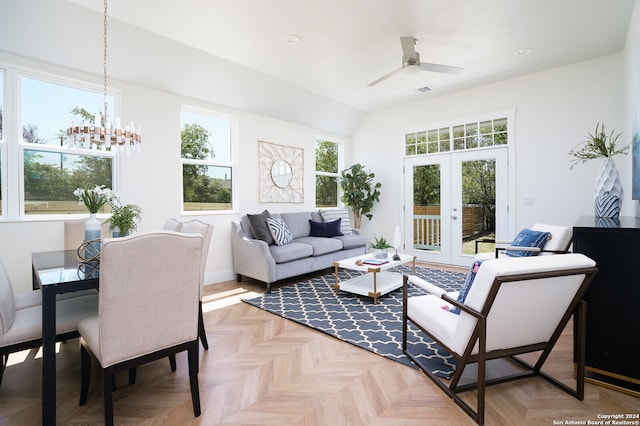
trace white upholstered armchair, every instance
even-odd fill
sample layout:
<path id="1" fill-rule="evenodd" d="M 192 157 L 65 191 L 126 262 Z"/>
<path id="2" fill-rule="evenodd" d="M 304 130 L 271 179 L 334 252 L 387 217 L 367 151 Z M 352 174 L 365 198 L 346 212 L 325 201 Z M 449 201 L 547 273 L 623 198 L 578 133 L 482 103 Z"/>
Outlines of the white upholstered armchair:
<path id="1" fill-rule="evenodd" d="M 105 425 L 113 424 L 112 378 L 116 372 L 126 370 L 132 371 L 139 365 L 184 351 L 188 352 L 189 374 L 193 409 L 196 417 L 200 415 L 200 405 L 197 374 L 198 368 L 198 303 L 200 295 L 201 263 L 203 239 L 201 235 L 163 231 L 151 233 L 139 233 L 128 237 L 103 240 L 101 257 L 99 315 L 81 321 L 78 325 L 81 348 L 82 379 L 80 405 L 84 405 L 88 396 L 91 361 L 90 354 L 98 361 L 102 368 L 105 420 Z"/>
<path id="2" fill-rule="evenodd" d="M 445 392 L 479 424 L 484 423 L 484 398 L 486 386 L 518 378 L 539 375 L 579 399 L 584 399 L 584 363 L 585 303 L 581 299 L 597 270 L 594 261 L 581 254 L 559 254 L 554 256 L 544 256 L 491 259 L 481 264 L 463 302 L 458 301 L 459 292 L 448 293 L 436 286 L 415 276 L 404 275 L 403 325 L 403 351 Z M 574 389 L 541 371 L 542 366 L 575 310 L 576 312 L 576 383 Z M 410 323 L 416 326 L 444 348 L 457 359 L 457 368 L 448 385 L 430 371 L 416 356 L 407 344 L 407 328 Z M 457 393 L 477 388 L 477 401 L 475 409 L 465 402 Z M 416 285 L 428 291 L 428 295 L 407 297 L 408 285 Z M 530 364 L 515 355 L 540 351 L 535 364 Z M 511 371 L 508 377 L 492 375 L 496 364 Z M 459 314 L 453 313 L 455 306 L 461 310 Z"/>

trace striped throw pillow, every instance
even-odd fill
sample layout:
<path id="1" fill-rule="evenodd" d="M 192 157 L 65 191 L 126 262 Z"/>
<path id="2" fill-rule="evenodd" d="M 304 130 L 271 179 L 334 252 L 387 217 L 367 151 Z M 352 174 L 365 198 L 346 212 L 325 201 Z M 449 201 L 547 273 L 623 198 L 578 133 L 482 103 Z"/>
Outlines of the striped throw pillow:
<path id="1" fill-rule="evenodd" d="M 325 223 L 332 222 L 336 221 L 337 219 L 341 219 L 341 226 L 340 230 L 343 235 L 351 235 L 351 227 L 349 215 L 347 209 L 320 209 L 319 213 Z"/>
<path id="2" fill-rule="evenodd" d="M 267 224 L 269 228 L 271 234 L 275 242 L 278 246 L 282 246 L 291 243 L 293 240 L 292 235 L 289 229 L 286 224 L 282 219 L 278 218 L 267 218 Z"/>

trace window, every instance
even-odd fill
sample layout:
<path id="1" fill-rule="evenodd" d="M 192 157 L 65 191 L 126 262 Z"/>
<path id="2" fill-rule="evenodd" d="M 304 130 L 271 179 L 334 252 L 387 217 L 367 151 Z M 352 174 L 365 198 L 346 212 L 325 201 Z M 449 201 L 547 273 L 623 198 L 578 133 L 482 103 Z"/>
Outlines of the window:
<path id="1" fill-rule="evenodd" d="M 83 147 L 67 144 L 66 129 L 71 120 L 77 123 L 83 120 L 92 121 L 94 116 L 100 114 L 104 108 L 103 94 L 96 90 L 91 90 L 53 82 L 29 76 L 19 77 L 22 110 L 21 115 L 21 123 L 22 131 L 18 147 L 21 159 L 21 215 L 85 213 L 85 208 L 79 204 L 72 192 L 78 187 L 102 185 L 113 189 L 114 152 L 93 146 Z M 110 95 L 107 102 L 113 104 L 113 99 Z"/>
<path id="2" fill-rule="evenodd" d="M 339 196 L 338 186 L 340 174 L 339 170 L 341 167 L 341 143 L 319 138 L 316 142 L 316 207 L 320 208 L 337 207 Z"/>
<path id="3" fill-rule="evenodd" d="M 4 94 L 4 70 L 0 69 L 0 216 L 4 216 L 3 215 L 6 209 L 3 203 L 7 200 L 4 192 L 6 185 L 3 185 L 5 179 L 4 175 L 5 169 L 4 162 L 6 157 L 5 150 L 6 150 L 4 141 L 3 132 L 3 116 Z"/>
<path id="4" fill-rule="evenodd" d="M 183 106 L 181 114 L 181 141 L 183 208 L 183 212 L 220 211 L 228 211 L 233 209 L 233 150 L 236 145 L 237 131 L 237 119 L 217 113 Z"/>
<path id="5" fill-rule="evenodd" d="M 1 144 L 4 140 L 3 135 L 3 121 L 2 119 L 3 115 L 4 93 L 4 70 L 0 69 L 0 142 Z"/>
<path id="6" fill-rule="evenodd" d="M 474 122 L 463 124 L 458 124 L 448 127 L 444 127 L 405 134 L 405 155 L 409 156 L 416 155 L 430 154 L 454 151 L 506 145 L 508 141 L 507 134 L 507 117 L 502 117 L 497 119 Z"/>
<path id="7" fill-rule="evenodd" d="M 74 189 L 88 185 L 104 185 L 114 189 L 115 153 L 92 146 L 82 147 L 66 142 L 66 129 L 72 120 L 76 123 L 101 115 L 104 108 L 104 97 L 102 88 L 84 83 L 8 67 L 0 69 L 0 193 L 2 218 L 12 220 L 49 215 L 65 215 L 87 212 L 73 194 Z M 110 94 L 106 101 L 113 106 L 114 98 Z"/>

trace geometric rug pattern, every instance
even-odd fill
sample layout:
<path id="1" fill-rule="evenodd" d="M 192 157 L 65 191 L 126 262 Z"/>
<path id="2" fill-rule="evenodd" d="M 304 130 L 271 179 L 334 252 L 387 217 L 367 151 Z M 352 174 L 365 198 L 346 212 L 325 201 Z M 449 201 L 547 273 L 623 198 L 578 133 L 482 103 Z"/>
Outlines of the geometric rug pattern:
<path id="1" fill-rule="evenodd" d="M 378 303 L 374 305 L 372 298 L 341 291 L 337 296 L 334 291 L 335 277 L 334 272 L 275 289 L 258 297 L 243 301 L 264 310 L 323 332 L 346 342 L 414 368 L 418 367 L 402 352 L 402 287 L 378 298 Z M 456 364 L 455 359 L 443 349 L 411 324 L 408 331 L 408 345 L 426 365 L 429 370 L 442 377 L 449 378 L 455 370 Z M 448 291 L 458 291 L 466 279 L 466 274 L 462 273 L 421 267 L 416 267 L 416 275 Z M 360 275 L 359 271 L 340 270 L 339 276 L 341 281 Z M 407 266 L 399 266 L 388 271 L 412 274 L 411 268 Z M 409 296 L 427 294 L 424 290 L 410 285 Z"/>

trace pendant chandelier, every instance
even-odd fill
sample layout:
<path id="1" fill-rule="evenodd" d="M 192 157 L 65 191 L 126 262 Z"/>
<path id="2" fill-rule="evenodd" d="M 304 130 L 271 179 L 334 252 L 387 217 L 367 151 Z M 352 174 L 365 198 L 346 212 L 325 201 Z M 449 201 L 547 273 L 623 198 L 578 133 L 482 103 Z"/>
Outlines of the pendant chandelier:
<path id="1" fill-rule="evenodd" d="M 104 5 L 103 44 L 104 48 L 103 59 L 103 94 L 104 112 L 101 120 L 100 113 L 96 114 L 92 123 L 85 120 L 82 123 L 76 124 L 71 121 L 67 130 L 67 141 L 69 148 L 88 148 L 120 151 L 125 150 L 129 155 L 133 148 L 140 153 L 141 135 L 141 127 L 136 131 L 133 122 L 123 128 L 119 117 L 116 117 L 113 123 L 109 121 L 107 95 L 107 0 L 104 0 Z"/>

